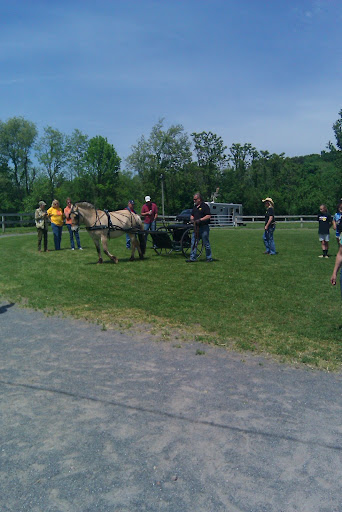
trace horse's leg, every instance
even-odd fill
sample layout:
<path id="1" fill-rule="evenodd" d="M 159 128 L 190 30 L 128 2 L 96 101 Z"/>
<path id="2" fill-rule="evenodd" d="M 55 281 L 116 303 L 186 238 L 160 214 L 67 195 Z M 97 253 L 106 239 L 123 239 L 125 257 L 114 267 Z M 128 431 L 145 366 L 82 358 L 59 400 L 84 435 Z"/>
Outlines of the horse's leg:
<path id="1" fill-rule="evenodd" d="M 114 263 L 118 263 L 118 259 L 113 255 L 109 252 L 107 242 L 107 237 L 106 235 L 102 235 L 101 238 L 102 246 L 105 253 Z"/>
<path id="2" fill-rule="evenodd" d="M 99 238 L 92 237 L 98 254 L 99 259 L 98 260 L 98 264 L 102 264 L 103 262 L 102 256 L 101 253 L 100 241 Z"/>
<path id="3" fill-rule="evenodd" d="M 129 236 L 131 241 L 131 254 L 130 261 L 134 261 L 135 257 L 134 258 L 136 248 L 137 246 L 136 242 L 136 238 L 134 234 L 130 233 L 129 232 Z"/>
<path id="4" fill-rule="evenodd" d="M 134 260 L 134 253 L 137 248 L 139 255 L 140 260 L 141 259 L 144 259 L 144 255 L 140 245 L 139 239 L 138 239 L 137 235 L 132 235 L 134 238 L 134 242 L 132 243 L 132 247 L 134 247 L 134 250 L 131 257 L 132 260 L 132 255 Z"/>

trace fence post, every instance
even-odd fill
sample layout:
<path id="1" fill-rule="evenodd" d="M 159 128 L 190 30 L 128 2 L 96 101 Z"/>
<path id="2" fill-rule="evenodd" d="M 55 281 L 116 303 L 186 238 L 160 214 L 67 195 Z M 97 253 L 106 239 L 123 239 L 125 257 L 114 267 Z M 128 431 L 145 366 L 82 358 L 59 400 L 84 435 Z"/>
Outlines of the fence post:
<path id="1" fill-rule="evenodd" d="M 6 216 L 2 215 L 2 231 L 4 234 L 5 230 L 5 217 Z"/>

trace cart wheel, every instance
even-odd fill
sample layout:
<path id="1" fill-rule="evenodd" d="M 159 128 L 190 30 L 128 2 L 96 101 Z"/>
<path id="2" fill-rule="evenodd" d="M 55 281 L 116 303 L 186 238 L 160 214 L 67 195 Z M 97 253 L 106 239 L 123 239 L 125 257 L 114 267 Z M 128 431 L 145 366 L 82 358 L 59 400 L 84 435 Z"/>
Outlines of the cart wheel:
<path id="1" fill-rule="evenodd" d="M 153 245 L 153 248 L 155 252 L 159 255 L 165 255 L 170 254 L 173 250 L 173 248 L 160 247 L 160 248 L 155 245 Z M 159 231 L 165 233 L 165 227 L 163 226 L 161 227 L 160 227 L 155 231 Z"/>
<path id="2" fill-rule="evenodd" d="M 186 230 L 183 234 L 180 242 L 181 248 L 183 255 L 187 258 L 191 257 L 190 256 L 192 245 L 192 235 L 194 231 L 194 227 L 190 227 L 190 228 Z M 197 241 L 197 248 L 196 259 L 197 259 L 201 256 L 203 249 L 203 240 L 201 239 Z"/>

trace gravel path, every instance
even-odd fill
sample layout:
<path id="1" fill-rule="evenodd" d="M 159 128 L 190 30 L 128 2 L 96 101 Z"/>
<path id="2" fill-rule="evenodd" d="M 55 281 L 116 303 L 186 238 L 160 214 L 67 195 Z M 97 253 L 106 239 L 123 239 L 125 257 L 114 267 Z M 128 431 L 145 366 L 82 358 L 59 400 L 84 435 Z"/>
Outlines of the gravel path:
<path id="1" fill-rule="evenodd" d="M 1 390 L 0 419 L 1 452 L 0 463 L 0 512 L 155 512 L 238 512 L 341 512 L 342 450 L 342 418 L 341 375 L 288 367 L 257 357 L 233 353 L 219 348 L 190 343 L 180 347 L 170 342 L 157 342 L 112 331 L 102 331 L 98 325 L 50 316 L 0 301 L 0 386 Z"/>

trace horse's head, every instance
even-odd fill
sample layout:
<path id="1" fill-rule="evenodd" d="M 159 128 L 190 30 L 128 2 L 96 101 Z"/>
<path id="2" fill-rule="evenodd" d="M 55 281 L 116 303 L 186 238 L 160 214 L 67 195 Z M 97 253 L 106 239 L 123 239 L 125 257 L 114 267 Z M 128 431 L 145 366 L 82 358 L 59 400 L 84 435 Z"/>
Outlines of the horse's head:
<path id="1" fill-rule="evenodd" d="M 72 222 L 71 225 L 71 227 L 73 231 L 77 231 L 79 229 L 80 219 L 80 213 L 77 205 L 73 205 L 70 212 L 70 218 Z"/>

